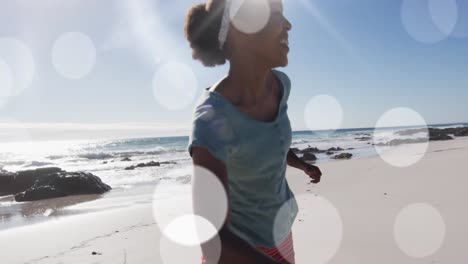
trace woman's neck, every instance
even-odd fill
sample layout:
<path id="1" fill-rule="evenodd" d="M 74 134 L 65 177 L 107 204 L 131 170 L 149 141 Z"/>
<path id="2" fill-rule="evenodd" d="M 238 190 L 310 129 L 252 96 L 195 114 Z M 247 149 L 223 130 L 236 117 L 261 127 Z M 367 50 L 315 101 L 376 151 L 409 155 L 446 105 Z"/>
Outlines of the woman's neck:
<path id="1" fill-rule="evenodd" d="M 247 59 L 240 61 L 231 61 L 229 73 L 226 82 L 226 87 L 230 94 L 238 104 L 242 105 L 251 106 L 257 105 L 260 102 L 268 95 L 269 91 L 267 90 L 271 85 L 271 77 L 270 75 L 271 69 L 267 67 L 257 64 L 252 60 Z"/>

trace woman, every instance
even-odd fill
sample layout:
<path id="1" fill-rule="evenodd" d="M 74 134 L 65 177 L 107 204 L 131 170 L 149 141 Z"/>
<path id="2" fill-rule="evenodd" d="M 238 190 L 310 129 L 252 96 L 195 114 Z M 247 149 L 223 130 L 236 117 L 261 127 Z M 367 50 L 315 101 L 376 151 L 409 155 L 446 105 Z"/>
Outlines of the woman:
<path id="1" fill-rule="evenodd" d="M 273 68 L 286 66 L 288 62 L 288 32 L 292 27 L 290 23 L 283 15 L 282 0 L 268 0 L 270 16 L 264 27 L 256 33 L 246 33 L 238 29 L 230 20 L 231 5 L 230 0 L 208 0 L 207 4 L 200 4 L 191 8 L 186 17 L 185 34 L 193 51 L 193 58 L 199 60 L 206 66 L 222 65 L 228 60 L 230 65 L 229 74 L 204 92 L 194 112 L 193 128 L 189 141 L 188 150 L 193 160 L 194 165 L 201 166 L 211 171 L 223 184 L 226 190 L 229 206 L 227 220 L 218 233 L 221 241 L 221 255 L 218 260 L 213 239 L 201 245 L 204 256 L 203 263 L 294 263 L 294 254 L 291 227 L 298 211 L 297 204 L 285 178 L 285 173 L 287 165 L 303 170 L 316 184 L 320 181 L 321 173 L 318 168 L 301 160 L 290 150 L 291 138 L 291 128 L 287 112 L 287 100 L 289 96 L 290 82 L 287 75 Z M 194 198 L 194 209 L 206 207 L 210 204 L 198 204 Z M 194 185 L 193 194 L 195 198 L 200 189 Z M 248 21 L 249 17 L 238 15 Z"/>

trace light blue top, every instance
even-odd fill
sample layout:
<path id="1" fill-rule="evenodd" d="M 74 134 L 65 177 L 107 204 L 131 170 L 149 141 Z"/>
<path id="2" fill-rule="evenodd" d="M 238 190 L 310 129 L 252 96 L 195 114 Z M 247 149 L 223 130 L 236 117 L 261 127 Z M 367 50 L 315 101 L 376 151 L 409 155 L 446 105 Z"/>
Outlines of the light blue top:
<path id="1" fill-rule="evenodd" d="M 298 206 L 285 178 L 287 163 L 287 154 L 291 144 L 292 134 L 290 122 L 287 113 L 287 101 L 289 96 L 291 85 L 289 78 L 285 73 L 272 69 L 273 73 L 280 79 L 281 100 L 278 114 L 273 122 L 265 122 L 256 120 L 243 113 L 222 95 L 215 91 L 204 90 L 194 110 L 193 126 L 188 145 L 189 155 L 193 146 L 203 146 L 216 158 L 223 161 L 227 169 L 230 205 L 230 230 L 253 246 L 276 247 L 287 237 L 298 211 Z M 221 79 L 215 86 L 219 85 Z"/>

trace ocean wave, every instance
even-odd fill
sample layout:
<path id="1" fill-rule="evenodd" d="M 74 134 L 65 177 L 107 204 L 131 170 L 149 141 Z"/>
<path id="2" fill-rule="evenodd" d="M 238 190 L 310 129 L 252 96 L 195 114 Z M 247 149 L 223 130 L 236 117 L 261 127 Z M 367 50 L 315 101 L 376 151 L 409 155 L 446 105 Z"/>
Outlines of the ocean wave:
<path id="1" fill-rule="evenodd" d="M 32 160 L 29 164 L 24 166 L 25 167 L 37 167 L 42 166 L 53 165 L 56 163 L 49 162 L 33 161 Z"/>
<path id="2" fill-rule="evenodd" d="M 14 166 L 18 166 L 22 165 L 26 163 L 26 161 L 1 161 L 0 164 L 2 166 L 9 166 L 13 165 Z"/>
<path id="3" fill-rule="evenodd" d="M 67 157 L 67 155 L 50 155 L 45 157 L 48 159 L 53 160 L 61 159 Z"/>
<path id="4" fill-rule="evenodd" d="M 100 160 L 113 158 L 114 156 L 110 154 L 101 152 L 99 153 L 91 153 L 79 154 L 78 157 L 83 158 L 89 159 L 92 160 Z"/>

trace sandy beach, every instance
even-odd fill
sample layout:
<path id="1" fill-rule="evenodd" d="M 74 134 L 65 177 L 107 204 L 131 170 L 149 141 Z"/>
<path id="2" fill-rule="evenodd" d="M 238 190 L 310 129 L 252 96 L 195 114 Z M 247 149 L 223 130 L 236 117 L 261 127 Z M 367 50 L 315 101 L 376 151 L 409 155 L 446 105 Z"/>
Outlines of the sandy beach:
<path id="1" fill-rule="evenodd" d="M 401 168 L 387 164 L 379 157 L 346 160 L 319 164 L 323 174 L 323 181 L 318 185 L 308 184 L 308 179 L 303 172 L 291 167 L 287 171 L 288 181 L 297 198 L 300 210 L 293 228 L 293 234 L 297 263 L 369 264 L 374 263 L 462 263 L 468 259 L 468 253 L 465 249 L 468 231 L 468 215 L 464 210 L 468 195 L 466 191 L 468 164 L 468 138 L 458 138 L 451 141 L 431 142 L 427 153 L 421 161 L 409 167 Z M 190 248 L 179 246 L 162 237 L 152 213 L 153 186 L 146 186 L 134 190 L 131 194 L 119 195 L 117 191 L 99 197 L 89 196 L 42 200 L 43 214 L 47 216 L 49 207 L 60 207 L 68 210 L 57 210 L 46 219 L 33 224 L 19 225 L 2 220 L 8 227 L 0 231 L 1 263 L 68 263 L 139 263 L 199 263 L 200 251 L 197 247 Z M 19 207 L 24 211 L 27 203 Z"/>

